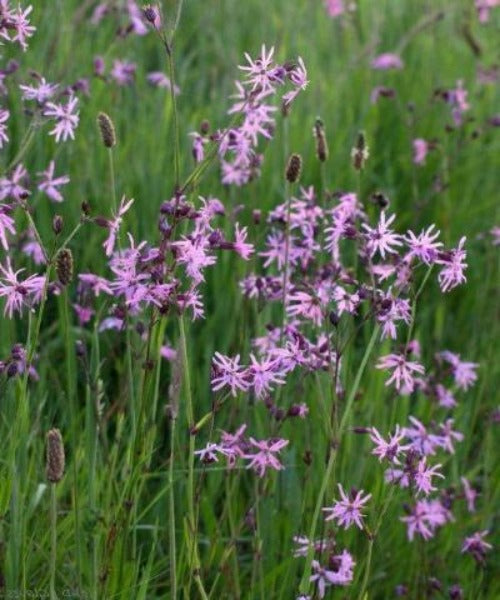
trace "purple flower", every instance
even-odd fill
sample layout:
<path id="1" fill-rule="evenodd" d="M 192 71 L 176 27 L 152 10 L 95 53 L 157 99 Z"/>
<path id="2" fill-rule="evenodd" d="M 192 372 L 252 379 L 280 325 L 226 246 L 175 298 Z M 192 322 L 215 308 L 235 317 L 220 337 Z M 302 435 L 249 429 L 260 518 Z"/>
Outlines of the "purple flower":
<path id="1" fill-rule="evenodd" d="M 264 476 L 266 469 L 270 468 L 276 470 L 282 470 L 284 467 L 275 455 L 281 451 L 284 447 L 288 445 L 289 441 L 284 439 L 264 440 L 258 441 L 251 437 L 249 439 L 251 445 L 259 450 L 256 454 L 245 454 L 243 458 L 251 460 L 247 467 L 255 470 L 260 477 Z"/>
<path id="2" fill-rule="evenodd" d="M 452 516 L 450 512 L 442 506 L 439 500 L 419 500 L 411 510 L 410 516 L 404 517 L 400 519 L 407 524 L 407 530 L 408 540 L 413 541 L 415 533 L 423 537 L 426 541 L 434 536 L 436 528 L 444 525 L 447 521 L 452 520 Z"/>
<path id="3" fill-rule="evenodd" d="M 461 239 L 456 249 L 441 252 L 439 258 L 434 262 L 444 266 L 437 277 L 442 291 L 446 292 L 467 281 L 463 273 L 467 266 L 465 262 L 466 256 L 466 252 L 463 248 L 465 244 L 466 238 L 464 235 Z"/>
<path id="4" fill-rule="evenodd" d="M 206 447 L 200 450 L 195 451 L 193 455 L 198 455 L 200 459 L 203 463 L 209 463 L 218 462 L 217 452 L 222 451 L 218 444 L 212 443 L 208 443 Z"/>
<path id="5" fill-rule="evenodd" d="M 156 87 L 163 88 L 168 89 L 166 90 L 171 90 L 171 82 L 168 76 L 164 73 L 160 71 L 155 71 L 157 72 L 152 72 L 147 75 L 147 81 L 152 85 Z M 174 87 L 174 95 L 180 95 L 180 89 L 176 84 Z"/>
<path id="6" fill-rule="evenodd" d="M 103 248 L 105 249 L 106 256 L 111 256 L 113 252 L 120 227 L 123 220 L 123 217 L 130 208 L 134 201 L 134 198 L 127 201 L 125 196 L 123 196 L 120 202 L 117 213 L 112 220 L 107 222 L 107 228 L 110 230 L 107 238 L 103 244 Z"/>
<path id="7" fill-rule="evenodd" d="M 0 180 L 0 201 L 9 198 L 19 201 L 22 199 L 27 197 L 30 193 L 28 189 L 21 185 L 27 176 L 27 171 L 22 164 L 18 164 L 12 173 L 10 177 L 2 177 Z"/>
<path id="8" fill-rule="evenodd" d="M 55 163 L 52 159 L 46 171 L 37 174 L 42 178 L 38 186 L 38 190 L 45 192 L 48 197 L 53 201 L 59 203 L 63 201 L 63 197 L 58 188 L 70 182 L 69 176 L 65 175 L 54 178 Z"/>
<path id="9" fill-rule="evenodd" d="M 461 360 L 460 355 L 448 351 L 444 351 L 437 355 L 450 364 L 452 368 L 452 372 L 456 385 L 462 390 L 466 391 L 474 384 L 477 379 L 476 370 L 480 364 L 471 362 L 466 362 Z"/>
<path id="10" fill-rule="evenodd" d="M 44 252 L 34 234 L 33 230 L 30 228 L 27 232 L 27 240 L 23 243 L 22 248 L 22 252 L 26 255 L 32 258 L 35 264 L 46 264 L 46 258 Z"/>
<path id="11" fill-rule="evenodd" d="M 252 86 L 252 90 L 259 90 L 260 94 L 273 93 L 276 83 L 276 69 L 273 62 L 274 46 L 267 51 L 264 43 L 261 48 L 261 56 L 254 61 L 248 53 L 245 53 L 245 57 L 248 63 L 246 66 L 239 66 L 238 68 L 245 72 L 246 82 Z"/>
<path id="12" fill-rule="evenodd" d="M 389 440 L 387 441 L 383 438 L 376 428 L 370 428 L 370 438 L 376 446 L 372 451 L 373 454 L 379 457 L 379 461 L 385 460 L 399 464 L 398 455 L 409 448 L 409 445 L 403 445 L 399 443 L 405 438 L 405 431 L 400 429 L 399 425 L 396 425 L 395 433 L 393 435 L 389 435 Z"/>
<path id="13" fill-rule="evenodd" d="M 2 31 L 2 36 L 13 42 L 17 41 L 24 51 L 26 51 L 28 47 L 26 40 L 34 34 L 36 27 L 29 24 L 28 16 L 33 9 L 31 5 L 23 10 L 19 5 L 15 11 L 9 14 L 9 30 L 14 31 L 14 36 L 10 38 Z"/>
<path id="14" fill-rule="evenodd" d="M 122 86 L 131 85 L 134 81 L 135 74 L 137 67 L 135 63 L 124 61 L 118 60 L 114 60 L 113 65 L 111 72 L 111 76 L 115 81 L 118 85 Z"/>
<path id="15" fill-rule="evenodd" d="M 259 362 L 254 354 L 250 354 L 251 364 L 249 367 L 248 371 L 250 378 L 251 384 L 258 398 L 262 398 L 265 393 L 272 391 L 272 385 L 284 385 L 285 381 L 283 378 L 286 374 L 281 365 L 279 360 L 271 359 L 270 358 L 264 359 Z"/>
<path id="16" fill-rule="evenodd" d="M 391 376 L 386 382 L 386 386 L 394 382 L 395 386 L 398 391 L 402 389 L 402 385 L 409 392 L 413 391 L 415 384 L 415 378 L 414 374 L 424 374 L 424 367 L 419 363 L 407 360 L 406 356 L 402 354 L 390 354 L 380 358 L 380 359 L 376 367 L 378 369 L 393 369 L 393 372 Z"/>
<path id="17" fill-rule="evenodd" d="M 436 435 L 428 433 L 427 429 L 419 420 L 412 416 L 408 417 L 414 427 L 404 427 L 403 430 L 404 434 L 410 441 L 410 448 L 422 455 L 431 455 L 435 454 L 437 448 L 442 445 L 440 437 Z"/>
<path id="18" fill-rule="evenodd" d="M 9 246 L 7 238 L 7 232 L 13 235 L 16 233 L 15 227 L 15 222 L 13 218 L 9 216 L 10 208 L 8 205 L 0 203 L 0 242 L 5 250 L 8 250 Z"/>
<path id="19" fill-rule="evenodd" d="M 44 104 L 47 100 L 53 96 L 59 86 L 58 84 L 47 83 L 45 77 L 40 77 L 38 80 L 38 86 L 22 85 L 19 86 L 23 93 L 22 96 L 23 100 L 36 100 L 40 104 Z"/>
<path id="20" fill-rule="evenodd" d="M 250 386 L 249 382 L 246 376 L 247 372 L 246 368 L 240 364 L 240 356 L 236 355 L 233 359 L 216 352 L 212 360 L 213 368 L 213 373 L 211 381 L 212 390 L 217 391 L 227 386 L 231 389 L 232 396 L 236 397 L 238 391 L 247 391 Z"/>
<path id="21" fill-rule="evenodd" d="M 463 488 L 464 492 L 464 496 L 466 500 L 467 506 L 468 511 L 472 513 L 475 512 L 475 503 L 477 498 L 479 494 L 476 489 L 473 488 L 465 477 L 461 477 L 461 481 Z"/>
<path id="22" fill-rule="evenodd" d="M 451 408 L 456 407 L 457 403 L 452 393 L 446 388 L 442 384 L 437 384 L 435 388 L 435 392 L 440 406 L 447 408 Z"/>
<path id="23" fill-rule="evenodd" d="M 69 138 L 74 140 L 74 133 L 79 121 L 79 113 L 76 109 L 78 98 L 70 96 L 66 105 L 47 102 L 45 106 L 44 115 L 56 119 L 56 124 L 49 134 L 55 136 L 56 142 L 65 141 Z"/>
<path id="24" fill-rule="evenodd" d="M 485 23 L 489 21 L 490 15 L 490 10 L 496 6 L 500 6 L 500 0 L 475 0 L 475 5 L 480 23 Z"/>
<path id="25" fill-rule="evenodd" d="M 390 254 L 397 254 L 397 250 L 392 247 L 395 246 L 402 246 L 401 236 L 399 234 L 395 234 L 389 227 L 395 219 L 395 214 L 390 217 L 386 221 L 385 213 L 383 210 L 381 213 L 379 222 L 375 228 L 371 228 L 368 224 L 363 224 L 363 228 L 366 232 L 367 246 L 367 250 L 372 258 L 378 251 L 383 258 L 385 258 L 386 252 Z"/>
<path id="26" fill-rule="evenodd" d="M 341 500 L 335 501 L 332 507 L 323 508 L 322 511 L 331 513 L 325 519 L 325 521 L 336 520 L 338 525 L 342 526 L 346 529 L 355 524 L 361 529 L 363 529 L 363 515 L 361 511 L 366 503 L 373 495 L 369 494 L 363 497 L 363 490 L 351 493 L 349 498 L 345 492 L 341 484 L 338 484 Z"/>
<path id="27" fill-rule="evenodd" d="M 494 547 L 483 539 L 489 534 L 489 529 L 474 533 L 472 536 L 466 537 L 462 545 L 461 553 L 465 552 L 470 553 L 477 562 L 480 563 L 484 562 L 485 554 Z"/>
<path id="28" fill-rule="evenodd" d="M 379 55 L 372 60 L 371 65 L 372 68 L 377 70 L 402 69 L 404 65 L 401 59 L 398 55 L 391 53 L 384 53 Z"/>
<path id="29" fill-rule="evenodd" d="M 436 476 L 443 478 L 445 477 L 440 473 L 438 471 L 441 466 L 440 463 L 430 468 L 426 463 L 426 457 L 424 456 L 419 462 L 416 470 L 413 476 L 414 481 L 418 492 L 421 492 L 427 495 L 431 492 L 438 489 L 432 486 L 432 477 Z"/>
<path id="30" fill-rule="evenodd" d="M 435 225 L 431 225 L 427 230 L 423 230 L 417 237 L 410 229 L 404 239 L 409 248 L 409 251 L 405 258 L 409 261 L 414 257 L 429 265 L 435 262 L 439 255 L 439 249 L 444 245 L 440 242 L 436 241 L 440 234 L 440 230 L 434 231 Z"/>
<path id="31" fill-rule="evenodd" d="M 33 275 L 22 281 L 18 281 L 18 274 L 25 270 L 23 269 L 14 272 L 11 266 L 10 259 L 7 259 L 7 263 L 5 267 L 0 264 L 0 297 L 6 297 L 6 302 L 4 310 L 4 315 L 8 315 L 12 319 L 14 311 L 21 313 L 23 306 L 28 306 L 32 303 L 40 300 L 45 283 L 45 277 Z"/>
<path id="32" fill-rule="evenodd" d="M 310 582 L 316 582 L 320 599 L 324 598 L 326 591 L 326 587 L 333 585 L 340 585 L 345 586 L 352 582 L 353 576 L 353 569 L 356 563 L 354 561 L 351 554 L 345 549 L 342 554 L 330 556 L 331 567 L 327 569 L 322 567 L 316 559 L 312 561 L 313 574 L 310 578 Z"/>

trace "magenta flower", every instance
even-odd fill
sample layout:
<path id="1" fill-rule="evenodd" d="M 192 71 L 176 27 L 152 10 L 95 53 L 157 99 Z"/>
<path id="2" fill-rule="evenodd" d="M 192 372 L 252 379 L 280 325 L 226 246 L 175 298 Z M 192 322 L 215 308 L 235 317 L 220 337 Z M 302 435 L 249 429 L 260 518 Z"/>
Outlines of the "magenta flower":
<path id="1" fill-rule="evenodd" d="M 435 388 L 435 393 L 438 400 L 439 406 L 446 408 L 451 408 L 456 407 L 457 403 L 451 391 L 446 388 L 441 384 L 437 384 Z"/>
<path id="2" fill-rule="evenodd" d="M 395 54 L 391 53 L 383 53 L 372 60 L 371 64 L 372 68 L 378 70 L 401 69 L 404 67 L 403 62 L 399 56 Z"/>
<path id="3" fill-rule="evenodd" d="M 478 14 L 479 22 L 483 24 L 489 21 L 490 15 L 490 10 L 495 7 L 500 6 L 500 0 L 475 0 L 475 6 Z"/>
<path id="4" fill-rule="evenodd" d="M 328 14 L 333 18 L 339 17 L 341 15 L 345 12 L 344 0 L 325 0 L 325 4 Z"/>
<path id="5" fill-rule="evenodd" d="M 284 447 L 288 445 L 289 441 L 284 439 L 266 440 L 262 440 L 258 441 L 251 437 L 249 439 L 251 445 L 260 450 L 255 454 L 245 454 L 243 458 L 251 460 L 247 467 L 255 470 L 259 477 L 263 477 L 267 469 L 282 470 L 284 467 L 275 455 L 281 451 Z"/>
<path id="6" fill-rule="evenodd" d="M 447 98 L 448 103 L 452 105 L 452 116 L 456 126 L 460 126 L 463 121 L 463 113 L 469 110 L 470 106 L 467 101 L 468 92 L 463 88 L 463 81 L 459 80 L 457 83 L 457 87 L 448 91 Z"/>
<path id="7" fill-rule="evenodd" d="M 301 57 L 298 57 L 298 64 L 294 66 L 288 74 L 288 77 L 295 87 L 295 89 L 283 95 L 283 104 L 285 107 L 289 107 L 301 91 L 306 89 L 308 83 L 307 76 L 307 70 Z"/>
<path id="8" fill-rule="evenodd" d="M 204 146 L 208 143 L 208 139 L 203 137 L 197 132 L 191 132 L 189 135 L 193 138 L 192 145 L 192 152 L 194 159 L 196 163 L 202 162 L 205 156 L 205 151 Z"/>
<path id="9" fill-rule="evenodd" d="M 58 188 L 70 182 L 69 176 L 65 175 L 54 178 L 55 162 L 52 160 L 49 164 L 48 168 L 44 171 L 37 174 L 42 178 L 38 186 L 38 190 L 45 192 L 48 197 L 53 201 L 59 203 L 63 201 L 63 197 Z"/>
<path id="10" fill-rule="evenodd" d="M 245 260 L 249 260 L 250 256 L 254 253 L 254 245 L 246 242 L 248 234 L 247 227 L 240 228 L 239 224 L 237 222 L 235 225 L 235 242 L 233 242 L 232 247 L 239 256 Z"/>
<path id="11" fill-rule="evenodd" d="M 332 507 L 322 508 L 324 512 L 330 513 L 325 519 L 325 521 L 336 520 L 337 524 L 344 527 L 345 529 L 349 528 L 352 524 L 356 524 L 361 529 L 363 529 L 363 515 L 361 511 L 366 503 L 373 495 L 369 494 L 363 497 L 363 490 L 355 492 L 351 492 L 350 497 L 346 494 L 341 484 L 338 484 L 341 500 L 335 501 Z"/>
<path id="12" fill-rule="evenodd" d="M 389 227 L 394 220 L 396 215 L 394 214 L 386 220 L 385 213 L 383 210 L 381 213 L 379 222 L 375 228 L 371 228 L 368 224 L 363 224 L 363 228 L 366 232 L 365 234 L 367 241 L 367 250 L 372 258 L 377 252 L 384 258 L 385 258 L 386 253 L 393 254 L 397 254 L 397 250 L 392 246 L 402 246 L 401 236 L 399 234 L 395 234 Z"/>
<path id="13" fill-rule="evenodd" d="M 425 161 L 429 148 L 428 142 L 425 139 L 419 138 L 413 140 L 413 162 L 418 165 L 422 165 L 425 164 Z"/>
<path id="14" fill-rule="evenodd" d="M 40 300 L 45 284 L 45 277 L 33 275 L 22 281 L 18 281 L 18 274 L 25 270 L 23 269 L 14 272 L 11 266 L 10 259 L 7 259 L 7 263 L 5 267 L 0 264 L 0 297 L 5 297 L 6 301 L 4 311 L 4 315 L 8 315 L 11 319 L 15 311 L 21 313 L 23 306 L 30 306 L 35 302 Z"/>
<path id="15" fill-rule="evenodd" d="M 454 444 L 454 440 L 459 442 L 463 441 L 464 437 L 462 433 L 454 430 L 452 428 L 455 419 L 447 419 L 444 424 L 440 424 L 439 427 L 438 444 L 451 454 L 455 453 Z"/>
<path id="16" fill-rule="evenodd" d="M 232 396 L 236 397 L 238 391 L 247 391 L 250 386 L 247 376 L 247 368 L 240 364 L 240 356 L 236 355 L 233 359 L 216 352 L 212 360 L 213 370 L 211 381 L 212 390 L 217 391 L 227 386 L 231 389 Z"/>
<path id="17" fill-rule="evenodd" d="M 49 133 L 50 135 L 54 135 L 56 142 L 65 141 L 69 138 L 74 140 L 74 134 L 79 122 L 79 113 L 76 109 L 78 98 L 70 96 L 66 105 L 47 102 L 45 106 L 44 115 L 55 119 L 56 123 L 54 127 Z"/>
<path id="18" fill-rule="evenodd" d="M 419 363 L 407 360 L 406 356 L 402 354 L 390 354 L 380 358 L 380 359 L 376 367 L 378 369 L 394 369 L 391 377 L 387 380 L 385 385 L 387 386 L 393 383 L 399 392 L 403 387 L 410 392 L 413 391 L 415 384 L 415 374 L 424 374 L 424 367 Z"/>
<path id="19" fill-rule="evenodd" d="M 474 533 L 472 536 L 466 537 L 462 545 L 461 553 L 465 552 L 470 553 L 477 562 L 479 563 L 483 563 L 487 552 L 494 547 L 483 539 L 489 534 L 489 529 Z"/>

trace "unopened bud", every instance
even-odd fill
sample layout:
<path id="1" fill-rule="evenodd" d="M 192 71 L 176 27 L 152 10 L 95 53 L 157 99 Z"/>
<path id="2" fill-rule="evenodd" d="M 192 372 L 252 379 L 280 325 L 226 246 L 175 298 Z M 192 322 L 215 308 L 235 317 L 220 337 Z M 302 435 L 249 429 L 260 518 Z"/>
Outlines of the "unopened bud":
<path id="1" fill-rule="evenodd" d="M 60 234 L 63 228 L 63 219 L 61 215 L 56 215 L 53 217 L 52 226 L 53 230 L 56 235 Z"/>
<path id="2" fill-rule="evenodd" d="M 325 162 L 328 158 L 328 147 L 326 139 L 324 125 L 321 119 L 318 117 L 315 122 L 313 130 L 314 135 L 316 139 L 316 153 L 318 158 L 321 162 Z"/>
<path id="3" fill-rule="evenodd" d="M 364 132 L 359 132 L 358 135 L 356 145 L 352 150 L 351 155 L 353 161 L 353 165 L 356 170 L 361 170 L 364 168 L 364 164 L 369 156 L 369 150 L 366 141 L 365 137 Z"/>

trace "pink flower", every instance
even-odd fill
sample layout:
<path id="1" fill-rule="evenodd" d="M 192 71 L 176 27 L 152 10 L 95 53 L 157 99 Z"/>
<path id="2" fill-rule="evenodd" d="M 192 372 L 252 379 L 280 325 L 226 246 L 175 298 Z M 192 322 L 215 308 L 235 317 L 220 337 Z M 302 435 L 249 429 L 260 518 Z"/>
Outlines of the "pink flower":
<path id="1" fill-rule="evenodd" d="M 13 218 L 9 216 L 10 208 L 8 205 L 0 203 L 0 242 L 4 249 L 8 250 L 9 246 L 7 238 L 7 233 L 14 235 L 16 231 L 15 228 L 15 222 Z"/>
<path id="2" fill-rule="evenodd" d="M 0 201 L 9 198 L 19 201 L 25 198 L 30 194 L 29 190 L 22 185 L 28 174 L 26 169 L 22 164 L 18 164 L 10 176 L 11 177 L 2 177 L 0 180 Z"/>
<path id="3" fill-rule="evenodd" d="M 281 451 L 284 447 L 288 445 L 289 441 L 284 439 L 266 440 L 262 440 L 258 441 L 251 437 L 249 439 L 251 445 L 260 450 L 255 454 L 245 454 L 243 458 L 251 460 L 247 467 L 248 468 L 252 468 L 258 473 L 259 477 L 263 477 L 267 469 L 282 470 L 284 467 L 275 455 Z"/>
<path id="4" fill-rule="evenodd" d="M 465 552 L 470 553 L 477 562 L 480 563 L 484 562 L 486 553 L 494 547 L 487 542 L 484 541 L 484 537 L 489 534 L 489 530 L 484 530 L 473 534 L 472 536 L 466 537 L 462 545 L 461 553 Z"/>
<path id="5" fill-rule="evenodd" d="M 500 0 L 475 0 L 475 5 L 480 23 L 485 23 L 489 21 L 490 15 L 490 10 L 496 6 L 500 6 Z"/>
<path id="6" fill-rule="evenodd" d="M 421 364 L 407 360 L 406 356 L 401 354 L 390 354 L 380 358 L 376 368 L 380 369 L 393 369 L 393 372 L 391 376 L 386 382 L 386 386 L 394 382 L 395 386 L 398 391 L 402 389 L 402 383 L 409 392 L 413 391 L 415 384 L 414 373 L 424 374 L 424 368 Z"/>
<path id="7" fill-rule="evenodd" d="M 22 281 L 18 281 L 18 274 L 25 270 L 23 269 L 14 272 L 11 266 L 10 259 L 7 259 L 7 264 L 5 267 L 0 264 L 0 297 L 6 297 L 6 302 L 4 310 L 4 315 L 8 315 L 12 319 L 14 311 L 21 313 L 23 306 L 30 306 L 32 303 L 40 300 L 45 283 L 45 277 L 33 275 Z"/>
<path id="8" fill-rule="evenodd" d="M 38 185 L 38 190 L 45 192 L 48 197 L 53 201 L 58 203 L 63 201 L 63 197 L 58 188 L 70 182 L 70 178 L 66 175 L 54 178 L 55 163 L 53 160 L 49 164 L 47 170 L 37 174 L 43 178 Z"/>
<path id="9" fill-rule="evenodd" d="M 115 81 L 118 85 L 123 86 L 129 85 L 133 83 L 137 66 L 135 63 L 124 61 L 118 60 L 114 60 L 111 72 L 111 76 Z"/>
<path id="10" fill-rule="evenodd" d="M 10 114 L 9 110 L 0 108 L 0 150 L 5 145 L 3 144 L 8 142 L 9 138 L 7 134 L 7 127 L 6 123 L 9 118 Z"/>
<path id="11" fill-rule="evenodd" d="M 425 164 L 425 160 L 429 149 L 429 146 L 427 141 L 421 138 L 413 139 L 413 162 L 418 165 L 422 165 Z"/>
<path id="12" fill-rule="evenodd" d="M 250 354 L 251 364 L 249 367 L 249 375 L 252 386 L 258 398 L 262 398 L 264 393 L 272 391 L 272 386 L 277 385 L 284 385 L 285 381 L 283 378 L 286 374 L 280 364 L 280 360 L 270 359 L 264 359 L 259 362 L 254 354 Z"/>
<path id="13" fill-rule="evenodd" d="M 366 232 L 365 234 L 367 241 L 367 250 L 372 258 L 378 251 L 383 258 L 385 258 L 386 253 L 393 254 L 397 254 L 397 250 L 392 246 L 402 246 L 401 236 L 399 234 L 395 234 L 389 227 L 395 219 L 395 214 L 390 217 L 386 221 L 385 213 L 383 210 L 381 213 L 379 222 L 375 228 L 371 228 L 368 224 L 363 224 L 363 228 Z"/>
<path id="14" fill-rule="evenodd" d="M 439 436 L 428 433 L 427 429 L 419 420 L 410 415 L 409 419 L 413 425 L 413 427 L 404 427 L 403 430 L 404 434 L 411 442 L 409 446 L 411 448 L 421 455 L 431 455 L 435 454 L 436 450 L 441 444 L 441 440 Z"/>
<path id="15" fill-rule="evenodd" d="M 325 519 L 325 521 L 336 520 L 338 525 L 342 526 L 346 529 L 355 524 L 361 529 L 363 529 L 363 515 L 361 511 L 366 503 L 372 497 L 371 493 L 363 497 L 363 490 L 351 493 L 349 498 L 345 492 L 341 484 L 338 484 L 339 491 L 341 496 L 341 500 L 335 501 L 332 507 L 323 508 L 322 511 L 331 513 Z"/>
<path id="16" fill-rule="evenodd" d="M 59 86 L 56 84 L 47 83 L 45 77 L 40 77 L 38 80 L 38 86 L 21 85 L 19 86 L 22 92 L 23 92 L 22 97 L 25 100 L 36 100 L 40 104 L 45 103 L 48 99 L 52 97 Z"/>
<path id="17" fill-rule="evenodd" d="M 469 482 L 465 477 L 461 477 L 461 480 L 464 492 L 464 496 L 466 500 L 467 506 L 468 511 L 472 513 L 475 512 L 475 502 L 479 494 L 478 494 L 477 490 L 472 487 Z"/>
<path id="18" fill-rule="evenodd" d="M 340 585 L 345 586 L 352 582 L 353 578 L 353 569 L 356 564 L 348 551 L 344 550 L 341 554 L 332 556 L 330 559 L 331 566 L 329 569 L 323 568 L 317 560 L 313 560 L 311 564 L 314 572 L 310 579 L 311 582 L 316 582 L 318 593 L 320 599 L 324 598 L 326 591 L 326 587 L 333 585 Z"/>
<path id="19" fill-rule="evenodd" d="M 168 89 L 166 90 L 171 90 L 171 82 L 168 76 L 164 72 L 158 71 L 160 72 L 152 72 L 147 75 L 147 81 L 152 85 L 156 87 L 163 88 Z M 180 89 L 176 84 L 174 87 L 174 95 L 180 95 Z"/>
<path id="20" fill-rule="evenodd" d="M 29 24 L 28 16 L 33 9 L 31 5 L 23 10 L 19 5 L 14 13 L 10 13 L 9 26 L 14 32 L 14 36 L 9 40 L 13 42 L 17 41 L 24 51 L 26 51 L 28 47 L 26 39 L 32 37 L 36 29 L 37 28 Z M 9 39 L 6 35 L 7 39 Z"/>
<path id="21" fill-rule="evenodd" d="M 405 258 L 410 260 L 414 257 L 428 265 L 434 263 L 438 259 L 440 248 L 444 245 L 440 242 L 436 241 L 440 234 L 440 230 L 434 231 L 435 225 L 431 225 L 427 230 L 423 230 L 417 237 L 410 229 L 404 237 L 405 241 L 409 247 L 409 251 Z"/>
<path id="22" fill-rule="evenodd" d="M 227 386 L 231 389 L 232 396 L 236 397 L 238 391 L 247 391 L 250 385 L 246 377 L 247 369 L 242 365 L 240 365 L 240 356 L 236 355 L 233 359 L 216 352 L 212 360 L 213 370 L 211 381 L 212 390 L 217 391 Z"/>
<path id="23" fill-rule="evenodd" d="M 480 365 L 477 363 L 462 361 L 460 355 L 447 351 L 441 351 L 438 356 L 443 359 L 451 365 L 453 377 L 457 386 L 462 390 L 467 391 L 474 384 L 477 379 L 477 375 L 476 370 Z"/>
<path id="24" fill-rule="evenodd" d="M 123 220 L 123 217 L 130 208 L 134 201 L 134 198 L 127 201 L 125 196 L 123 196 L 119 206 L 117 215 L 106 224 L 109 230 L 108 236 L 103 245 L 107 257 L 111 256 L 113 252 L 120 227 Z"/>
<path id="25" fill-rule="evenodd" d="M 260 57 L 254 61 L 248 53 L 244 53 L 248 64 L 247 66 L 239 66 L 238 68 L 245 72 L 246 79 L 247 83 L 251 85 L 253 90 L 259 89 L 260 93 L 264 94 L 273 92 L 276 84 L 276 69 L 273 62 L 274 48 L 272 46 L 268 52 L 266 46 L 262 44 Z"/>
<path id="26" fill-rule="evenodd" d="M 398 455 L 409 448 L 409 445 L 401 445 L 400 442 L 405 438 L 405 431 L 400 429 L 399 425 L 396 425 L 395 433 L 393 435 L 389 435 L 389 439 L 387 443 L 375 427 L 370 428 L 370 438 L 376 446 L 372 451 L 373 454 L 379 457 L 379 461 L 385 460 L 399 464 Z"/>
<path id="27" fill-rule="evenodd" d="M 235 241 L 232 245 L 235 252 L 245 260 L 249 260 L 250 256 L 254 253 L 254 245 L 246 242 L 247 236 L 248 234 L 247 227 L 240 228 L 239 224 L 237 222 L 235 225 Z"/>
<path id="28" fill-rule="evenodd" d="M 442 464 L 438 464 L 432 467 L 427 466 L 426 462 L 426 458 L 425 456 L 418 462 L 417 469 L 413 475 L 413 479 L 415 483 L 418 492 L 421 492 L 427 495 L 432 491 L 438 489 L 432 486 L 432 477 L 436 476 L 443 478 L 445 477 L 440 473 L 438 471 Z"/>
<path id="29" fill-rule="evenodd" d="M 404 65 L 401 59 L 398 55 L 391 53 L 384 53 L 379 55 L 372 60 L 371 65 L 373 69 L 379 70 L 398 69 L 402 69 Z"/>
<path id="30" fill-rule="evenodd" d="M 439 500 L 419 500 L 411 510 L 410 516 L 405 517 L 401 517 L 401 521 L 405 522 L 408 528 L 407 531 L 408 539 L 412 541 L 416 532 L 426 540 L 432 538 L 437 527 L 444 525 L 448 520 L 452 520 L 451 513 L 443 507 Z"/>
<path id="31" fill-rule="evenodd" d="M 440 406 L 447 408 L 452 408 L 457 405 L 457 403 L 452 393 L 446 388 L 442 384 L 437 384 L 435 388 L 435 392 Z"/>
<path id="32" fill-rule="evenodd" d="M 56 121 L 56 125 L 49 133 L 50 135 L 54 135 L 56 142 L 65 141 L 69 138 L 74 140 L 74 133 L 79 121 L 79 113 L 76 108 L 79 99 L 71 95 L 66 105 L 47 102 L 45 106 L 44 115 L 54 118 Z"/>
<path id="33" fill-rule="evenodd" d="M 333 19 L 341 15 L 345 12 L 344 1 L 342 0 L 325 0 L 325 5 L 328 13 Z"/>

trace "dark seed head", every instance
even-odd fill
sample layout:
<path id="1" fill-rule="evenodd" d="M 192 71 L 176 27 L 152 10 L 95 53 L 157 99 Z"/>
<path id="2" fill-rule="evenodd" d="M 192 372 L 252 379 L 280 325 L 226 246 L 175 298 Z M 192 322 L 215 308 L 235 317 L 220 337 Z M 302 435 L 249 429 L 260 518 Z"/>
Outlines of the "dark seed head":
<path id="1" fill-rule="evenodd" d="M 59 215 L 55 215 L 52 222 L 52 227 L 55 234 L 58 235 L 62 232 L 63 226 L 63 220 L 62 216 Z"/>
<path id="2" fill-rule="evenodd" d="M 286 178 L 290 183 L 294 183 L 298 181 L 300 177 L 302 166 L 302 157 L 298 154 L 292 154 L 289 159 L 287 165 L 285 174 Z"/>
<path id="3" fill-rule="evenodd" d="M 49 482 L 56 483 L 62 479 L 64 473 L 65 463 L 65 455 L 63 442 L 61 434 L 58 429 L 51 429 L 46 436 L 46 476 Z"/>
<path id="4" fill-rule="evenodd" d="M 114 125 L 110 117 L 105 112 L 100 112 L 97 117 L 97 121 L 101 136 L 102 142 L 106 148 L 113 148 L 116 144 L 116 135 Z"/>
<path id="5" fill-rule="evenodd" d="M 73 258 L 71 250 L 68 248 L 64 248 L 59 251 L 56 260 L 56 271 L 59 281 L 63 286 L 68 285 L 72 281 L 73 277 Z"/>

